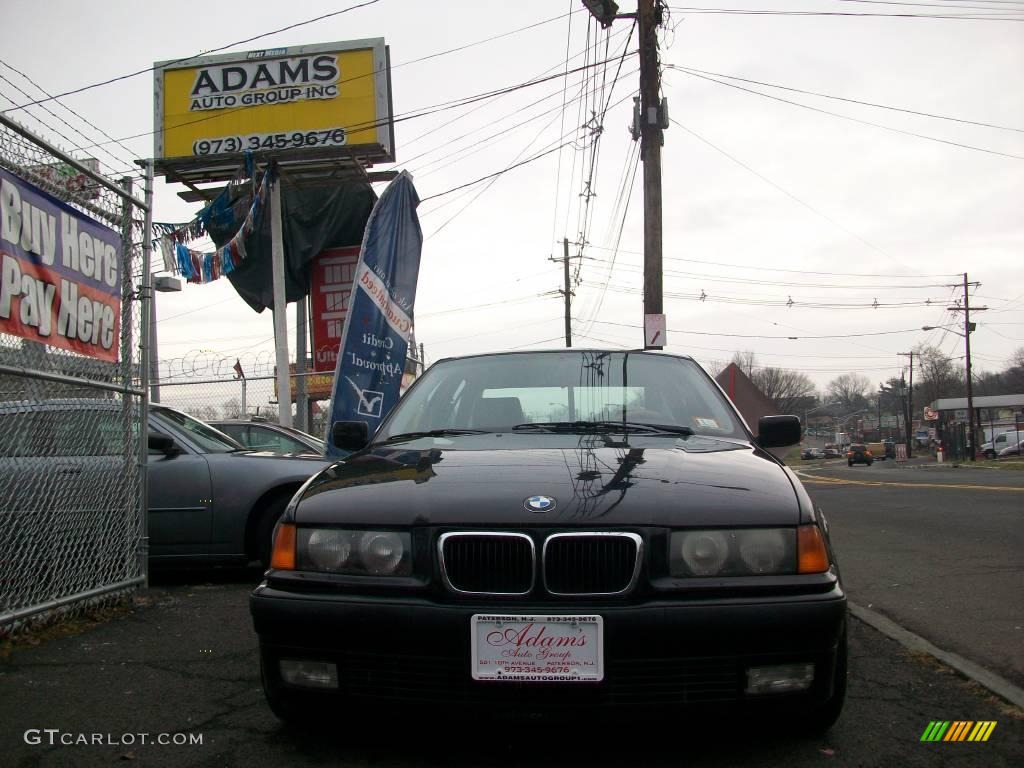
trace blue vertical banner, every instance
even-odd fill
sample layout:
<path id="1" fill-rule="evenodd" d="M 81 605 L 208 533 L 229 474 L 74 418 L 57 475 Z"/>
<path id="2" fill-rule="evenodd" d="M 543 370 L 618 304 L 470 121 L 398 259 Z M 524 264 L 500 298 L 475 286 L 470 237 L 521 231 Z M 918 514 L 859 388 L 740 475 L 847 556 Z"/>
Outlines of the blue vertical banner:
<path id="1" fill-rule="evenodd" d="M 371 436 L 398 400 L 413 324 L 413 311 L 423 238 L 416 211 L 419 199 L 408 172 L 402 171 L 388 186 L 374 206 L 368 219 L 356 269 L 336 367 L 326 450 L 328 456 L 345 455 L 332 442 L 333 424 L 342 421 L 365 421 Z"/>

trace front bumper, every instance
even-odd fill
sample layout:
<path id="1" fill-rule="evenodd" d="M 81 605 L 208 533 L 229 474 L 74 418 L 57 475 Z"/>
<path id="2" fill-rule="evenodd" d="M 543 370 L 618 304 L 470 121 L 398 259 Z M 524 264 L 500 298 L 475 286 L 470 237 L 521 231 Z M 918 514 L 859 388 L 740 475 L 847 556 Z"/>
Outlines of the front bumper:
<path id="1" fill-rule="evenodd" d="M 838 649 L 845 640 L 846 598 L 838 585 L 826 593 L 772 597 L 691 600 L 652 599 L 640 604 L 593 604 L 507 603 L 441 604 L 425 598 L 395 598 L 297 593 L 262 585 L 253 592 L 249 605 L 260 640 L 265 686 L 289 690 L 279 675 L 280 659 L 320 661 L 337 664 L 338 688 L 329 693 L 290 689 L 316 697 L 365 706 L 408 706 L 421 711 L 437 706 L 498 714 L 507 709 L 534 713 L 586 709 L 643 710 L 737 704 L 755 699 L 745 693 L 749 666 L 813 662 L 816 674 L 809 690 L 799 693 L 755 697 L 758 701 L 821 703 L 832 697 Z M 471 678 L 471 615 L 495 612 L 507 614 L 600 614 L 604 624 L 604 681 L 593 683 L 482 682 Z"/>

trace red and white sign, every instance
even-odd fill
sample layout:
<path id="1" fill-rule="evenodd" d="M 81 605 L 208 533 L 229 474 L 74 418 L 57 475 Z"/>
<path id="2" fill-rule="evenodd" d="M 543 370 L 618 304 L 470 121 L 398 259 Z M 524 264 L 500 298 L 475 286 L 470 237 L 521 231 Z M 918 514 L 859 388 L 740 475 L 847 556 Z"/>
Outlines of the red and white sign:
<path id="1" fill-rule="evenodd" d="M 644 318 L 645 338 L 645 346 L 648 348 L 661 348 L 667 345 L 666 332 L 666 316 L 663 314 L 645 314 Z"/>
<path id="2" fill-rule="evenodd" d="M 0 334 L 8 334 L 109 362 L 117 362 L 119 354 L 122 243 L 120 235 L 17 176 L 0 169 Z"/>
<path id="3" fill-rule="evenodd" d="M 471 621 L 472 677 L 477 680 L 555 682 L 595 682 L 603 679 L 603 621 L 601 615 L 544 615 L 540 616 L 475 614 Z"/>
<path id="4" fill-rule="evenodd" d="M 342 334 L 352 297 L 354 279 L 360 251 L 359 245 L 326 249 L 314 259 L 311 277 L 311 298 L 312 332 L 314 370 L 318 372 L 335 372 Z"/>

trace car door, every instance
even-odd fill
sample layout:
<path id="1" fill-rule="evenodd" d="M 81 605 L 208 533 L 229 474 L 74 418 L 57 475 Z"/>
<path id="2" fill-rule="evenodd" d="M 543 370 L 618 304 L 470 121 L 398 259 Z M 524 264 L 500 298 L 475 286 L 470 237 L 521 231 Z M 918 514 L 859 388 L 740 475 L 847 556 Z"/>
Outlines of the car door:
<path id="1" fill-rule="evenodd" d="M 212 486 L 207 458 L 165 425 L 151 419 L 149 426 L 151 434 L 162 434 L 174 439 L 179 452 L 168 454 L 150 449 L 147 460 L 148 482 L 150 552 L 153 557 L 167 558 L 208 554 L 211 535 L 212 515 Z"/>

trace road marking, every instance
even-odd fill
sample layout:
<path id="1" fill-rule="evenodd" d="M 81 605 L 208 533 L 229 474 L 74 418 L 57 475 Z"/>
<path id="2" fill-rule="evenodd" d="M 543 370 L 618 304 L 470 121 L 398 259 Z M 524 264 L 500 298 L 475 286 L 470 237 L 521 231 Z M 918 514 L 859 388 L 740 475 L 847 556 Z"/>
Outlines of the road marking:
<path id="1" fill-rule="evenodd" d="M 807 474 L 799 469 L 793 471 L 806 482 L 813 484 L 850 485 L 869 486 L 888 486 L 914 488 L 943 488 L 1013 492 L 1024 493 L 1024 487 L 1002 486 L 992 486 L 961 484 L 919 483 L 860 480 L 851 480 L 839 478 L 823 477 Z"/>

